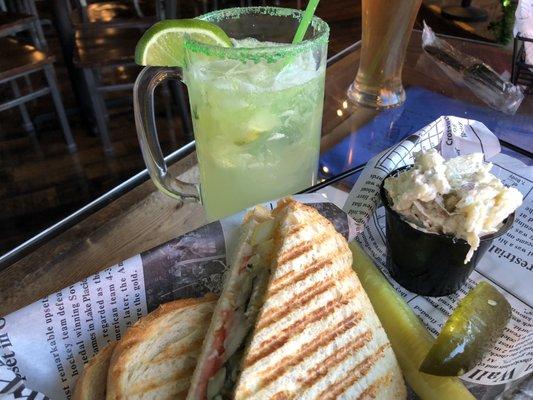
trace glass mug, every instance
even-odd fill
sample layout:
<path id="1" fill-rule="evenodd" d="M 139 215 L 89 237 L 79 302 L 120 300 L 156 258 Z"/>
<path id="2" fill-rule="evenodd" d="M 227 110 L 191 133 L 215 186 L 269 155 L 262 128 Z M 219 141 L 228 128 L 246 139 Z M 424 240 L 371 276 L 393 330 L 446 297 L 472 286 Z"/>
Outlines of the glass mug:
<path id="1" fill-rule="evenodd" d="M 405 92 L 402 85 L 402 69 L 407 47 L 420 4 L 422 0 L 362 0 L 362 23 L 363 21 L 361 56 L 358 71 L 354 82 L 348 90 L 348 98 L 359 104 L 375 108 L 387 108 L 401 105 L 405 100 Z"/>
<path id="2" fill-rule="evenodd" d="M 304 41 L 298 44 L 290 44 L 303 13 L 297 10 L 271 7 L 248 7 L 222 10 L 209 13 L 198 18 L 217 24 L 233 39 L 253 38 L 265 43 L 258 47 L 258 42 L 250 39 L 241 47 L 224 48 L 195 41 L 189 37 L 185 39 L 185 67 L 146 67 L 140 73 L 134 86 L 134 108 L 136 125 L 144 160 L 154 182 L 161 191 L 179 200 L 197 200 L 202 202 L 209 220 L 215 220 L 257 203 L 294 193 L 316 183 L 321 132 L 327 47 L 329 26 L 317 16 L 313 19 Z M 157 136 L 153 107 L 153 93 L 156 86 L 168 78 L 182 80 L 188 89 L 200 175 L 200 185 L 193 185 L 178 181 L 168 174 Z"/>

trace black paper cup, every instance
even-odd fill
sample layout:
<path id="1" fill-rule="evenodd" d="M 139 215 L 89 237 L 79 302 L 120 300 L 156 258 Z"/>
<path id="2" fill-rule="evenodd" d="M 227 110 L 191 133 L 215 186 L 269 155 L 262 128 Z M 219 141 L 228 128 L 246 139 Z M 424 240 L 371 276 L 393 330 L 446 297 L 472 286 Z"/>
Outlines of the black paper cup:
<path id="1" fill-rule="evenodd" d="M 414 293 L 426 296 L 444 296 L 454 293 L 465 283 L 480 259 L 489 247 L 494 238 L 501 236 L 511 227 L 514 221 L 515 213 L 510 214 L 497 232 L 480 237 L 480 244 L 470 260 L 465 265 L 464 261 L 471 246 L 464 240 L 448 235 L 425 232 L 412 226 L 397 212 L 391 208 L 390 200 L 382 181 L 380 189 L 380 194 L 382 202 L 386 210 L 386 227 L 387 267 L 391 275 L 401 286 Z M 385 179 L 391 176 L 395 176 L 413 167 L 410 165 L 391 172 Z"/>

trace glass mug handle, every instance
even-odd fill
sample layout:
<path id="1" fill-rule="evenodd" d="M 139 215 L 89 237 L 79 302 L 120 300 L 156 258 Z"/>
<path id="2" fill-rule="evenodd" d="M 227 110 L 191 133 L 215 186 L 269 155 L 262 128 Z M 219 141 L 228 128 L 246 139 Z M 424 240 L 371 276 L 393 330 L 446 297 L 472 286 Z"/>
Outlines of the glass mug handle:
<path id="1" fill-rule="evenodd" d="M 133 92 L 134 114 L 137 133 L 144 161 L 154 183 L 159 190 L 167 195 L 181 201 L 200 201 L 199 188 L 197 184 L 183 182 L 170 175 L 162 152 L 157 133 L 154 110 L 154 91 L 157 86 L 168 79 L 182 80 L 182 69 L 177 67 L 145 67 L 138 76 L 135 83 Z"/>

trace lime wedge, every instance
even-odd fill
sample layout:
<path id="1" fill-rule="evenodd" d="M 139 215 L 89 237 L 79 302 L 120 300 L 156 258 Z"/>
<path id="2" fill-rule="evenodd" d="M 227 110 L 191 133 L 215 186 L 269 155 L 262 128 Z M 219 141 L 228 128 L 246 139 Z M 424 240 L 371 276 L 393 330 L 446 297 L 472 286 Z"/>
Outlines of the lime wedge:
<path id="1" fill-rule="evenodd" d="M 221 28 L 209 22 L 195 19 L 181 19 L 179 20 L 166 20 L 158 22 L 149 28 L 143 35 L 136 45 L 135 56 L 135 62 L 140 65 L 151 66 L 184 66 L 184 40 L 187 35 L 196 41 L 226 47 L 232 47 L 231 40 Z"/>

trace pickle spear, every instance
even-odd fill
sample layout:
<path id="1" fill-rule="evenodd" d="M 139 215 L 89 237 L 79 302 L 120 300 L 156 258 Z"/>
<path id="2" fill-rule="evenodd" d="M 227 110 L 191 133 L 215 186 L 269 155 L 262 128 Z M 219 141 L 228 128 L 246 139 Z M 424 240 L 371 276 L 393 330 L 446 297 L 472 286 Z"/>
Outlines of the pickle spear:
<path id="1" fill-rule="evenodd" d="M 364 252 L 357 243 L 353 242 L 350 247 L 354 256 L 353 266 L 387 334 L 406 380 L 409 385 L 422 400 L 471 400 L 475 399 L 458 378 L 440 377 L 421 373 L 418 369 L 422 361 L 428 352 L 434 340 L 422 323 L 403 299 L 395 290 Z"/>
<path id="2" fill-rule="evenodd" d="M 420 367 L 420 371 L 434 375 L 445 376 L 457 376 L 462 375 L 475 366 L 501 335 L 511 316 L 511 306 L 502 294 L 487 282 L 479 282 L 461 301 L 446 322 L 436 340 Z"/>

